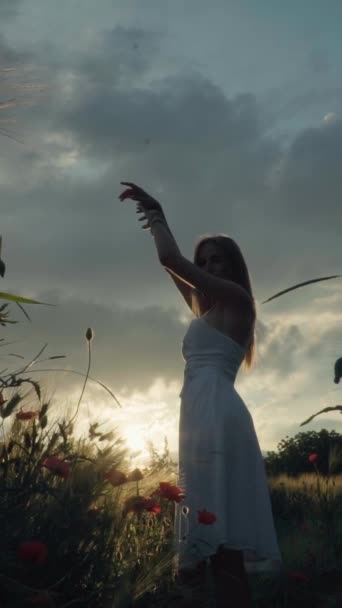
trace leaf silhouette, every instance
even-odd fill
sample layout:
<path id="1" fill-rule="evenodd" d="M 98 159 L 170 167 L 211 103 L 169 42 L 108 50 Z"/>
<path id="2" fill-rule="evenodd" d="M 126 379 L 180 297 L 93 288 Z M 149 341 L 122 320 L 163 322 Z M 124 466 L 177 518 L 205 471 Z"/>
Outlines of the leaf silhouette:
<path id="1" fill-rule="evenodd" d="M 301 287 L 307 285 L 317 282 L 341 277 L 341 275 L 333 275 L 326 277 L 322 277 L 303 282 L 295 285 L 279 292 L 269 298 L 263 302 L 261 303 L 263 304 L 268 302 L 278 297 L 283 294 Z"/>
<path id="2" fill-rule="evenodd" d="M 22 305 L 18 303 L 20 302 L 16 302 L 17 305 L 22 311 L 29 321 L 31 322 L 31 319 L 28 314 L 25 310 Z"/>
<path id="3" fill-rule="evenodd" d="M 1 292 L 0 293 L 0 299 L 3 299 L 15 302 L 18 302 L 40 304 L 51 306 L 55 306 L 57 305 L 42 302 L 27 298 L 7 293 Z"/>
<path id="4" fill-rule="evenodd" d="M 323 409 L 309 417 L 309 418 L 300 424 L 300 426 L 302 426 L 309 423 L 312 419 L 322 413 L 328 412 L 331 411 L 340 411 L 342 414 L 342 405 L 335 405 L 337 406 L 330 407 L 330 406 Z"/>

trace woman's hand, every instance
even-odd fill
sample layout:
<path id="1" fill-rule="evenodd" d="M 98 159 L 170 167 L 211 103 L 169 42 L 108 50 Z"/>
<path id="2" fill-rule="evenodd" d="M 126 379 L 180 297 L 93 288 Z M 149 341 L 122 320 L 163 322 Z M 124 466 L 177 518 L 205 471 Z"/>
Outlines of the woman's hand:
<path id="1" fill-rule="evenodd" d="M 162 208 L 159 202 L 141 188 L 133 183 L 129 182 L 120 182 L 121 184 L 130 186 L 130 188 L 124 191 L 118 198 L 122 201 L 128 198 L 137 201 L 136 212 L 144 214 L 138 221 L 143 221 L 147 220 L 147 224 L 141 227 L 143 230 L 150 229 L 152 221 L 157 218 L 166 221 Z"/>
<path id="2" fill-rule="evenodd" d="M 144 209 L 145 210 L 155 210 L 162 211 L 160 203 L 150 195 L 141 188 L 133 183 L 129 182 L 120 182 L 121 184 L 130 186 L 130 188 L 125 190 L 124 192 L 119 195 L 119 200 L 123 201 L 128 198 L 139 202 Z"/>

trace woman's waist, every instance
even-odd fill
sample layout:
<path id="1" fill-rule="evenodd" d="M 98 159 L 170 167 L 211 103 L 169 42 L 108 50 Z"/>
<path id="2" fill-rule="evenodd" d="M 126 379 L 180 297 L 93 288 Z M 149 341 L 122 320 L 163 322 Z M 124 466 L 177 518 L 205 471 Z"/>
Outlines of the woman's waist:
<path id="1" fill-rule="evenodd" d="M 238 369 L 238 365 L 232 365 L 233 362 L 222 359 L 218 359 L 208 358 L 202 357 L 204 358 L 188 359 L 186 362 L 184 369 L 184 375 L 189 377 L 194 376 L 206 369 L 211 370 L 209 369 L 216 370 L 222 372 L 230 378 L 235 379 Z"/>
<path id="2" fill-rule="evenodd" d="M 235 382 L 236 374 L 232 369 L 216 362 L 197 363 L 196 364 L 192 363 L 192 364 L 187 363 L 184 370 L 184 377 L 183 384 L 180 396 L 181 396 L 186 388 L 193 384 L 193 382 L 199 383 L 201 390 L 204 389 L 209 381 L 215 382 L 215 377 L 220 376 L 224 377 L 224 381 L 233 387 Z"/>

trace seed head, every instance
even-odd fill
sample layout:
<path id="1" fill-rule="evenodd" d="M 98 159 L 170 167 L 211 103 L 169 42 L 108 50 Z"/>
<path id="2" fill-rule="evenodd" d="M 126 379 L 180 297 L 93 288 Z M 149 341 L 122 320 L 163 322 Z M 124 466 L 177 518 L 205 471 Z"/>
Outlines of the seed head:
<path id="1" fill-rule="evenodd" d="M 92 329 L 90 328 L 88 328 L 86 334 L 86 338 L 89 342 L 93 339 L 94 333 Z"/>

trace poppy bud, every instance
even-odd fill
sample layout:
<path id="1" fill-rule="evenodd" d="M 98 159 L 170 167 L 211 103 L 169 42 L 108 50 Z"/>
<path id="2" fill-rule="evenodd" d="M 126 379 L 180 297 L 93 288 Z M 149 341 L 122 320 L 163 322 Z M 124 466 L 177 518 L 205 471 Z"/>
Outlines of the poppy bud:
<path id="1" fill-rule="evenodd" d="M 38 563 L 42 563 L 46 561 L 47 556 L 48 552 L 46 544 L 40 541 L 27 541 L 20 544 L 17 549 L 17 557 L 20 561 L 27 562 Z"/>
<path id="2" fill-rule="evenodd" d="M 20 410 L 16 415 L 16 419 L 25 421 L 27 420 L 31 420 L 37 416 L 37 412 L 33 411 L 26 411 Z"/>
<path id="3" fill-rule="evenodd" d="M 86 332 L 86 337 L 87 341 L 89 341 L 90 342 L 93 338 L 93 334 L 94 336 L 93 330 L 90 328 L 88 328 Z"/>
<path id="4" fill-rule="evenodd" d="M 128 475 L 128 481 L 138 481 L 144 478 L 143 474 L 141 473 L 140 469 L 137 468 Z"/>
<path id="5" fill-rule="evenodd" d="M 338 358 L 335 363 L 334 368 L 334 382 L 338 384 L 342 376 L 342 358 Z"/>
<path id="6" fill-rule="evenodd" d="M 206 510 L 207 509 L 203 509 L 202 511 L 197 510 L 198 514 L 198 522 L 207 525 L 213 524 L 216 520 L 217 519 L 215 514 Z"/>
<path id="7" fill-rule="evenodd" d="M 42 466 L 46 468 L 51 472 L 65 479 L 69 478 L 70 472 L 70 464 L 64 460 L 56 456 L 49 456 L 42 461 Z"/>

